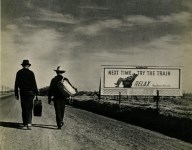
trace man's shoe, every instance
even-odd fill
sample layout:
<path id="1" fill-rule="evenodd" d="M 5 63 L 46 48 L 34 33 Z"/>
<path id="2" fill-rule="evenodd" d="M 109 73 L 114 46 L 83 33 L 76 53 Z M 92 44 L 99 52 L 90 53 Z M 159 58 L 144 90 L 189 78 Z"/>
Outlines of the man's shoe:
<path id="1" fill-rule="evenodd" d="M 58 129 L 61 129 L 61 126 L 58 126 Z"/>
<path id="2" fill-rule="evenodd" d="M 31 126 L 33 125 L 29 124 L 27 126 L 28 131 L 29 130 L 31 130 Z"/>
<path id="3" fill-rule="evenodd" d="M 61 128 L 64 124 L 64 122 L 61 122 Z"/>
<path id="4" fill-rule="evenodd" d="M 23 123 L 18 125 L 20 126 L 18 127 L 23 128 L 21 127 L 25 126 Z"/>
<path id="5" fill-rule="evenodd" d="M 27 126 L 28 125 L 25 125 L 21 127 L 21 129 L 26 130 L 28 129 Z"/>
<path id="6" fill-rule="evenodd" d="M 26 125 L 30 127 L 33 125 L 31 124 Z"/>

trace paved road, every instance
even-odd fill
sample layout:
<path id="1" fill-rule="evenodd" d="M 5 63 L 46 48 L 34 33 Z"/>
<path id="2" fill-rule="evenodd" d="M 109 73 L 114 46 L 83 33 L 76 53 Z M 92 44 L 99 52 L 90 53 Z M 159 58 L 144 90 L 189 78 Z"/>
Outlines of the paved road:
<path id="1" fill-rule="evenodd" d="M 22 130 L 18 127 L 21 122 L 21 117 L 20 102 L 15 100 L 13 96 L 11 96 L 0 100 L 0 149 L 3 150 L 116 150 L 114 149 L 121 150 L 165 150 L 165 149 L 170 150 L 187 150 L 192 149 L 192 144 L 186 143 L 182 141 L 172 138 L 165 136 L 161 134 L 125 123 L 89 112 L 68 106 L 66 108 L 65 118 L 65 122 L 64 126 L 61 131 L 57 129 L 55 121 L 55 117 L 53 105 L 48 105 L 45 97 L 40 97 L 43 101 L 43 117 L 33 117 L 33 125 L 32 130 Z"/>

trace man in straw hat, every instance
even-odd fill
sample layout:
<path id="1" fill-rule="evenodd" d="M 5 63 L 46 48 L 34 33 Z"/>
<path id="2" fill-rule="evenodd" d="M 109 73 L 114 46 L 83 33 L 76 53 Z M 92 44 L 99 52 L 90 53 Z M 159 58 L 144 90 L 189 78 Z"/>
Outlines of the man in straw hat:
<path id="1" fill-rule="evenodd" d="M 56 122 L 59 130 L 63 126 L 64 122 L 63 123 L 64 116 L 65 106 L 65 102 L 67 97 L 63 95 L 61 91 L 59 90 L 57 85 L 58 83 L 59 82 L 63 80 L 67 80 L 69 84 L 73 87 L 69 81 L 68 79 L 63 77 L 63 73 L 67 72 L 60 67 L 62 66 L 58 66 L 56 70 L 54 70 L 56 73 L 57 74 L 51 81 L 48 93 L 48 103 L 51 104 L 52 98 L 53 95 L 54 99 L 53 97 L 55 111 L 56 117 Z"/>
<path id="2" fill-rule="evenodd" d="M 15 97 L 18 101 L 19 99 L 19 89 L 20 91 L 20 96 L 22 113 L 23 127 L 23 129 L 27 129 L 31 130 L 32 119 L 32 115 L 33 101 L 35 95 L 38 95 L 38 90 L 36 82 L 34 73 L 30 70 L 29 71 L 29 67 L 32 65 L 29 62 L 29 60 L 23 60 L 22 64 L 21 64 L 23 68 L 18 71 L 16 75 L 15 86 Z"/>

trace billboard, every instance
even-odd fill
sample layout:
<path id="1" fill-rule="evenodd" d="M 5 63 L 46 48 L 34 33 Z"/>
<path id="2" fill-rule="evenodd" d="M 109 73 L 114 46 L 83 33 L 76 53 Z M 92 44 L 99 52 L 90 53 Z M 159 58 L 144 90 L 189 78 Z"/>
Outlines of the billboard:
<path id="1" fill-rule="evenodd" d="M 181 87 L 181 67 L 150 67 L 118 66 L 102 66 L 101 85 L 101 94 L 104 95 L 118 95 L 119 93 L 123 95 L 155 95 L 156 91 L 159 90 L 160 94 L 164 96 L 179 96 L 182 94 Z"/>

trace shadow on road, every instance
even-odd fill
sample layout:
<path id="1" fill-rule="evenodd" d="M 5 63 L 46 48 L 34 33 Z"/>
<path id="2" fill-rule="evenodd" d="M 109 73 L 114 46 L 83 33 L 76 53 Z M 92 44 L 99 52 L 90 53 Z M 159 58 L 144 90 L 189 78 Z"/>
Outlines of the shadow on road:
<path id="1" fill-rule="evenodd" d="M 50 125 L 36 124 L 31 125 L 34 127 L 44 128 L 49 129 L 57 129 L 57 126 L 55 125 Z"/>
<path id="2" fill-rule="evenodd" d="M 0 121 L 0 126 L 9 128 L 13 128 L 17 129 L 21 128 L 22 123 L 10 122 L 4 122 Z"/>
<path id="3" fill-rule="evenodd" d="M 0 126 L 8 128 L 21 129 L 22 129 L 22 123 L 10 122 L 6 122 L 0 121 Z M 49 125 L 37 124 L 32 124 L 32 127 L 36 127 L 50 129 L 57 129 L 57 126 L 53 125 Z"/>

